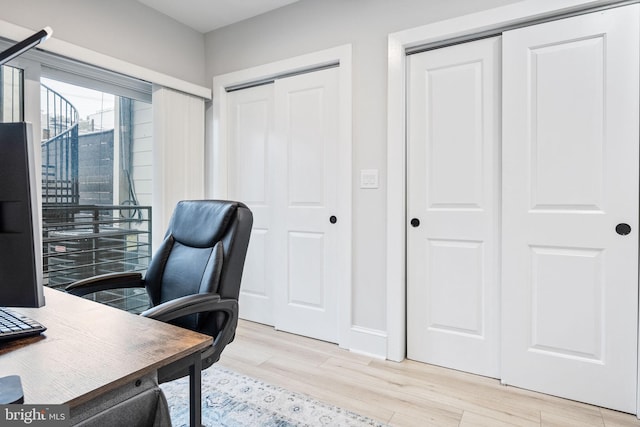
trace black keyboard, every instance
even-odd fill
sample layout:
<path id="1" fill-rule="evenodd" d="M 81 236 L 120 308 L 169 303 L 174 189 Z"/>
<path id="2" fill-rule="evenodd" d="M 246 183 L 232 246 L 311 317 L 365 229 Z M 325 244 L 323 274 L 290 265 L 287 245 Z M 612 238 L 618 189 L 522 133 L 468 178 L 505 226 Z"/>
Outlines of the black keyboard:
<path id="1" fill-rule="evenodd" d="M 40 334 L 47 329 L 43 325 L 28 317 L 5 308 L 0 308 L 0 341 L 16 339 Z"/>

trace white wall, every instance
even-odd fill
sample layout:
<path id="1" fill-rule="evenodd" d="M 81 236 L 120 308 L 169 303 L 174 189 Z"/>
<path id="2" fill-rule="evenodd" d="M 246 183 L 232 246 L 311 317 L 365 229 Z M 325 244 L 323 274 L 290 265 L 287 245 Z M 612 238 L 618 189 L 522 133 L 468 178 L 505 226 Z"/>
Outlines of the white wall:
<path id="1" fill-rule="evenodd" d="M 49 25 L 54 31 L 53 37 L 85 48 L 201 86 L 211 86 L 210 77 L 205 79 L 204 36 L 200 33 L 134 0 L 0 0 L 0 19 L 35 31 Z"/>
<path id="2" fill-rule="evenodd" d="M 296 3 L 269 13 L 208 33 L 205 40 L 207 78 L 328 48 L 349 43 L 353 46 L 353 293 L 352 325 L 386 332 L 386 285 L 385 281 L 386 247 L 386 173 L 387 37 L 390 33 L 482 10 L 517 2 L 516 0 L 302 0 Z M 380 188 L 376 190 L 362 190 L 358 187 L 361 169 L 378 169 L 380 173 Z"/>

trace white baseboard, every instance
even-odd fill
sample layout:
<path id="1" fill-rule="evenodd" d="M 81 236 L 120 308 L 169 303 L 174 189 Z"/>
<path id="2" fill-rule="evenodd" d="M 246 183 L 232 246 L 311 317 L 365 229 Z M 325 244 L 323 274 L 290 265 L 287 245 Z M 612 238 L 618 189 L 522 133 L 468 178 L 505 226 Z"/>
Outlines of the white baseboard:
<path id="1" fill-rule="evenodd" d="M 380 359 L 385 359 L 387 351 L 387 333 L 384 331 L 357 326 L 352 326 L 350 330 L 349 350 L 352 352 Z"/>

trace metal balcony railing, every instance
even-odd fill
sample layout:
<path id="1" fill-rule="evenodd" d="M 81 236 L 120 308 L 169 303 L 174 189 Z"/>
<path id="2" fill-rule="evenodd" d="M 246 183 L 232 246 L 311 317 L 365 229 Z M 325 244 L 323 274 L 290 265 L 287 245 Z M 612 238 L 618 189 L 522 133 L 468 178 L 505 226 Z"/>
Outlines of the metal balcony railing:
<path id="1" fill-rule="evenodd" d="M 151 257 L 151 208 L 139 206 L 121 206 L 81 205 L 70 204 L 68 205 L 53 205 L 43 207 L 43 265 L 45 285 L 55 288 L 63 288 L 73 281 L 105 273 L 131 271 L 145 271 Z M 106 291 L 96 295 L 96 300 L 130 311 L 139 312 L 149 307 L 145 290 L 128 290 Z"/>

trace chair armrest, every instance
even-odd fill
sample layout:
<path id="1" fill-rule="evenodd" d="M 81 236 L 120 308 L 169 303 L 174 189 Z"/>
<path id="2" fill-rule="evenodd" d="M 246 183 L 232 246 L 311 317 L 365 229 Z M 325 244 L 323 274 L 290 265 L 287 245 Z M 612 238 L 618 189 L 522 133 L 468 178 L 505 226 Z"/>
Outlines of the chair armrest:
<path id="1" fill-rule="evenodd" d="M 234 299 L 223 299 L 217 294 L 198 294 L 187 296 L 166 302 L 143 312 L 141 315 L 158 320 L 167 321 L 187 315 L 204 312 L 219 313 L 225 314 L 225 318 L 218 333 L 214 336 L 212 345 L 202 351 L 202 369 L 206 369 L 214 363 L 218 361 L 223 350 L 227 344 L 233 341 L 238 321 L 238 314 L 239 310 L 238 301 Z M 187 374 L 185 367 L 180 364 L 173 364 L 162 368 L 158 372 L 159 383 L 171 381 Z"/>
<path id="2" fill-rule="evenodd" d="M 213 345 L 210 349 L 203 352 L 203 356 L 207 356 L 203 360 L 203 366 L 207 367 L 219 360 L 222 352 L 226 346 L 228 344 L 233 341 L 238 322 L 239 314 L 239 308 L 238 301 L 234 299 L 221 299 L 217 304 L 217 311 L 221 311 L 226 312 L 227 316 L 219 333 L 215 336 Z"/>
<path id="3" fill-rule="evenodd" d="M 69 293 L 80 296 L 105 290 L 127 288 L 143 288 L 144 284 L 141 273 L 137 272 L 123 272 L 121 273 L 109 273 L 80 280 L 70 284 L 64 289 Z"/>
<path id="4" fill-rule="evenodd" d="M 228 311 L 221 302 L 227 300 L 221 300 L 220 296 L 216 294 L 193 294 L 165 302 L 142 312 L 139 315 L 166 322 L 185 316 L 205 312 Z"/>

